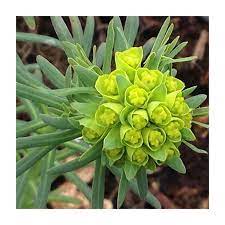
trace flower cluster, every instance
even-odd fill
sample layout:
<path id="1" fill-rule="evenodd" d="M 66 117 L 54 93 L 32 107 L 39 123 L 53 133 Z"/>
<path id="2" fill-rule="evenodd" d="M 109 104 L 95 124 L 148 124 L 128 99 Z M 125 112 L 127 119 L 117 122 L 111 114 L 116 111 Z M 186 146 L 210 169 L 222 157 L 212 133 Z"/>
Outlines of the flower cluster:
<path id="1" fill-rule="evenodd" d="M 187 128 L 191 128 L 191 121 L 192 119 L 191 110 L 182 95 L 182 91 L 185 86 L 183 82 L 168 73 L 163 73 L 158 70 L 151 70 L 141 66 L 143 55 L 142 47 L 133 47 L 125 51 L 115 53 L 115 58 L 116 68 L 113 72 L 99 76 L 95 84 L 95 88 L 103 98 L 98 107 L 93 118 L 85 118 L 80 121 L 84 127 L 82 132 L 84 140 L 90 143 L 95 143 L 100 139 L 104 139 L 104 153 L 111 164 L 119 165 L 126 160 L 139 167 L 143 166 L 154 171 L 157 165 L 164 164 L 169 158 L 180 155 L 178 147 L 182 139 L 182 129 Z"/>

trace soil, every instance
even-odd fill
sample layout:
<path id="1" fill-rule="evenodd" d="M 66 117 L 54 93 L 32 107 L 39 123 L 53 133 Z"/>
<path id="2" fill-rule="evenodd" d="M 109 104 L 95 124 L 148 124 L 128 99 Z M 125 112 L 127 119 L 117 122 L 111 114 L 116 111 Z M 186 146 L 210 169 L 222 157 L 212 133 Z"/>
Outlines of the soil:
<path id="1" fill-rule="evenodd" d="M 160 201 L 163 208 L 209 208 L 209 165 L 208 156 L 195 153 L 183 145 L 181 148 L 182 158 L 186 166 L 187 173 L 184 175 L 179 174 L 167 167 L 161 168 L 153 174 L 149 176 L 149 185 L 150 189 Z M 178 71 L 177 77 L 181 79 L 185 82 L 187 87 L 198 85 L 198 89 L 195 92 L 195 94 L 201 93 L 208 94 L 209 69 L 208 66 L 209 57 L 208 38 L 208 17 L 170 17 L 175 26 L 172 39 L 179 35 L 181 41 L 188 41 L 188 45 L 179 56 L 183 56 L 198 55 L 198 60 L 193 63 L 186 63 L 174 65 Z M 34 44 L 21 42 L 17 42 L 17 51 L 25 64 L 36 62 L 36 56 L 40 54 L 46 58 L 58 68 L 64 74 L 68 64 L 64 53 L 59 49 L 40 44 Z M 165 18 L 165 17 L 146 17 L 140 17 L 140 25 L 138 35 L 134 46 L 143 45 L 151 36 L 156 36 Z M 37 27 L 35 31 L 31 31 L 26 25 L 22 17 L 17 17 L 17 31 L 26 32 L 30 32 L 57 37 L 53 28 L 49 17 L 36 17 Z M 107 170 L 105 185 L 105 198 L 111 201 L 115 209 L 116 207 L 116 201 L 118 182 L 116 178 Z M 98 46 L 105 38 L 107 27 L 111 17 L 95 17 L 96 26 L 94 38 L 93 42 Z M 139 199 L 133 192 L 129 191 L 122 208 L 152 208 L 149 204 Z M 200 148 L 208 150 L 208 130 L 197 126 L 193 126 L 194 132 L 198 140 L 194 144 Z M 62 186 L 66 181 L 61 177 L 54 182 L 53 189 L 57 186 Z M 199 121 L 208 123 L 208 117 L 203 117 Z M 18 117 L 26 120 L 29 119 L 24 113 Z M 83 27 L 86 17 L 80 17 Z M 64 17 L 65 21 L 70 29 L 68 18 Z M 125 23 L 125 17 L 121 17 L 122 23 Z M 208 106 L 208 99 L 203 105 Z M 49 205 L 50 209 L 55 205 Z M 90 180 L 89 185 L 92 185 Z"/>

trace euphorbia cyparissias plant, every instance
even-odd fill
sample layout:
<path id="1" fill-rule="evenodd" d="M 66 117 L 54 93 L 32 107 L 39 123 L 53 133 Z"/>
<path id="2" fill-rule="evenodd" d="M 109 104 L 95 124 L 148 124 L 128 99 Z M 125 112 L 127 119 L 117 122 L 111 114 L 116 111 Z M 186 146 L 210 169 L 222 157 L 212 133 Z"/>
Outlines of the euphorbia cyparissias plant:
<path id="1" fill-rule="evenodd" d="M 143 55 L 143 51 L 142 47 L 133 47 L 124 51 L 115 53 L 116 69 L 109 74 L 104 74 L 98 77 L 94 86 L 102 97 L 102 99 L 96 105 L 97 110 L 93 115 L 83 118 L 79 121 L 83 127 L 83 139 L 90 143 L 95 143 L 103 139 L 103 151 L 109 164 L 123 168 L 126 175 L 127 173 L 125 163 L 128 160 L 133 168 L 132 179 L 141 167 L 152 170 L 157 168 L 157 165 L 167 165 L 168 163 L 180 161 L 180 153 L 178 148 L 182 141 L 182 132 L 191 132 L 191 113 L 193 109 L 189 107 L 182 95 L 182 91 L 186 85 L 180 80 L 174 77 L 169 73 L 162 73 L 161 71 L 149 69 L 141 66 Z M 85 126 L 84 121 L 90 121 L 89 126 Z M 185 173 L 184 169 L 180 172 Z M 128 180 L 131 177 L 127 176 Z"/>
<path id="2" fill-rule="evenodd" d="M 177 72 L 173 64 L 192 60 L 195 57 L 173 58 L 188 44 L 184 42 L 177 45 L 179 36 L 169 43 L 169 39 L 173 29 L 169 16 L 162 26 L 156 38 L 152 38 L 143 46 L 133 47 L 138 28 L 139 21 L 138 17 L 127 17 L 124 28 L 119 17 L 115 17 L 110 21 L 107 32 L 106 43 L 102 43 L 97 49 L 93 46 L 92 61 L 89 57 L 94 30 L 94 17 L 88 17 L 84 33 L 78 17 L 70 17 L 73 36 L 61 17 L 51 17 L 52 23 L 59 39 L 33 34 L 17 33 L 17 40 L 24 41 L 42 42 L 64 49 L 69 64 L 65 76 L 43 57 L 37 55 L 37 63 L 35 67 L 47 77 L 55 87 L 53 91 L 25 67 L 17 54 L 17 96 L 23 104 L 18 111 L 24 108 L 31 118 L 31 122 L 17 121 L 17 179 L 18 187 L 17 196 L 19 209 L 25 207 L 21 202 L 26 191 L 21 191 L 28 174 L 32 173 L 32 183 L 38 186 L 38 191 L 29 193 L 29 207 L 45 208 L 49 197 L 53 198 L 68 200 L 65 196 L 55 196 L 54 192 L 49 192 L 51 183 L 54 178 L 62 174 L 78 186 L 92 204 L 92 208 L 103 208 L 105 170 L 108 169 L 120 179 L 118 191 L 117 208 L 121 207 L 129 187 L 142 198 L 149 202 L 155 208 L 161 207 L 159 202 L 148 189 L 147 175 L 153 173 L 159 166 L 168 166 L 180 173 L 185 173 L 186 169 L 181 159 L 182 153 L 182 142 L 194 151 L 200 153 L 208 153 L 189 143 L 196 139 L 191 129 L 193 123 L 205 127 L 209 125 L 195 121 L 195 116 L 208 115 L 208 107 L 199 107 L 207 97 L 201 94 L 190 97 L 196 86 L 186 87 L 183 81 L 175 77 Z M 71 172 L 88 164 L 95 161 L 95 173 L 91 189 Z M 69 162 L 60 161 L 78 152 L 83 153 L 79 157 Z M 38 167 L 33 167 L 39 160 Z"/>

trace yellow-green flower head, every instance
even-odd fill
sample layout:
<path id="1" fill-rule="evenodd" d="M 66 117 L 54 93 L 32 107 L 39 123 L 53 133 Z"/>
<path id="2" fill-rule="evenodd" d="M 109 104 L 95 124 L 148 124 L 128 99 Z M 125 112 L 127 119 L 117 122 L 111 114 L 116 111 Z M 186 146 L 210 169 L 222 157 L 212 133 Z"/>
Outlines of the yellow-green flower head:
<path id="1" fill-rule="evenodd" d="M 132 144 L 130 145 L 136 144 L 140 142 L 142 138 L 141 133 L 139 130 L 133 129 L 129 129 L 131 130 L 127 131 L 124 137 L 124 141 L 127 141 L 125 142 Z"/>
<path id="2" fill-rule="evenodd" d="M 96 88 L 100 94 L 104 94 L 110 96 L 118 95 L 118 93 L 116 81 L 116 76 L 110 75 L 102 75 L 100 76 L 99 76 L 97 81 L 96 82 Z"/>
<path id="3" fill-rule="evenodd" d="M 96 89 L 102 96 L 107 98 L 108 99 L 117 100 L 119 99 L 118 88 L 116 80 L 116 76 L 119 75 L 121 75 L 127 78 L 128 79 L 126 74 L 124 71 L 120 70 L 115 70 L 109 74 L 106 74 L 99 76 L 95 84 L 95 87 Z"/>
<path id="4" fill-rule="evenodd" d="M 118 121 L 119 117 L 118 113 L 119 114 L 123 107 L 123 106 L 117 103 L 107 103 L 100 105 L 97 110 L 95 114 L 95 118 L 98 125 L 102 126 L 106 126 L 106 127 L 114 124 Z"/>
<path id="5" fill-rule="evenodd" d="M 116 157 L 121 153 L 122 149 L 123 148 L 115 148 L 117 149 L 112 149 L 105 151 L 107 155 L 111 158 L 115 158 Z"/>
<path id="6" fill-rule="evenodd" d="M 148 93 L 142 88 L 137 87 L 137 86 L 134 85 L 130 87 L 126 90 L 125 96 L 126 94 L 126 99 L 129 104 L 135 107 L 145 107 L 143 106 L 147 103 L 148 99 Z"/>
<path id="7" fill-rule="evenodd" d="M 124 148 L 117 148 L 113 149 L 105 149 L 105 151 L 104 151 L 108 159 L 112 161 L 112 163 L 113 163 L 118 160 L 122 157 L 124 152 Z"/>
<path id="8" fill-rule="evenodd" d="M 151 130 L 149 133 L 149 142 L 152 147 L 157 148 L 164 142 L 164 137 L 160 131 L 156 130 Z"/>
<path id="9" fill-rule="evenodd" d="M 92 129 L 87 127 L 84 127 L 82 130 L 82 135 L 87 139 L 90 141 L 93 141 L 99 138 L 100 137 L 99 133 Z"/>
<path id="10" fill-rule="evenodd" d="M 155 124 L 162 125 L 166 123 L 166 122 L 170 116 L 166 107 L 161 105 L 158 105 L 153 111 L 151 115 L 151 119 Z"/>
<path id="11" fill-rule="evenodd" d="M 99 116 L 99 122 L 105 126 L 113 125 L 118 119 L 118 115 L 111 109 L 107 108 L 103 106 Z"/>
<path id="12" fill-rule="evenodd" d="M 157 82 L 157 74 L 152 73 L 154 74 L 149 73 L 146 71 L 142 73 L 141 76 L 141 81 L 151 90 L 156 86 Z"/>
<path id="13" fill-rule="evenodd" d="M 145 127 L 147 125 L 148 121 L 142 116 L 138 114 L 134 114 L 132 117 L 132 121 L 133 125 L 136 129 L 141 129 Z"/>
<path id="14" fill-rule="evenodd" d="M 172 76 L 167 76 L 165 84 L 166 84 L 167 89 L 167 93 L 170 93 L 176 91 L 181 90 L 185 87 L 184 83 L 180 80 Z"/>
<path id="15" fill-rule="evenodd" d="M 133 83 L 135 73 L 137 68 L 140 67 L 143 56 L 143 52 L 142 47 L 133 47 L 129 49 L 122 52 L 116 52 L 115 55 L 116 68 L 119 69 L 124 70 L 127 74 L 131 82 L 132 81 Z"/>
<path id="16" fill-rule="evenodd" d="M 148 158 L 148 156 L 146 152 L 145 151 L 146 147 L 144 146 L 140 146 L 142 147 L 136 148 L 128 147 L 126 148 L 129 159 L 131 162 L 139 166 L 143 165 L 144 167 L 147 164 L 149 156 Z"/>
<path id="17" fill-rule="evenodd" d="M 83 119 L 79 120 L 80 125 L 83 126 L 82 133 L 83 139 L 88 143 L 94 143 L 99 140 L 100 136 L 101 137 L 105 130 L 105 128 L 101 127 L 100 126 L 96 124 L 96 122 L 94 118 L 81 118 Z"/>
<path id="18" fill-rule="evenodd" d="M 181 139 L 181 134 L 180 130 L 183 128 L 183 124 L 184 125 L 182 120 L 176 119 L 178 120 L 173 120 L 168 124 L 164 127 L 164 129 L 167 135 L 170 139 L 171 140 L 177 142 L 175 141 L 180 141 Z"/>
<path id="19" fill-rule="evenodd" d="M 190 112 L 184 115 L 180 116 L 180 120 L 181 118 L 184 122 L 184 127 L 189 128 L 191 128 L 192 124 L 191 126 L 192 116 L 191 112 Z"/>
<path id="20" fill-rule="evenodd" d="M 188 106 L 185 102 L 183 97 L 179 96 L 177 96 L 174 103 L 173 107 L 171 108 L 171 112 L 176 115 L 181 115 L 185 114 L 189 111 L 189 107 Z"/>
<path id="21" fill-rule="evenodd" d="M 164 143 L 166 139 L 166 135 L 162 128 L 156 127 L 158 126 L 150 125 L 150 127 L 147 127 L 142 130 L 142 132 L 144 143 L 147 146 L 152 150 L 150 151 L 155 151 L 161 147 Z"/>
<path id="22" fill-rule="evenodd" d="M 160 71 L 156 70 L 151 70 L 144 68 L 139 68 L 137 71 L 135 78 L 135 82 L 134 83 L 143 88 L 148 92 L 152 90 L 160 84 L 163 79 L 163 75 L 164 76 Z"/>
<path id="23" fill-rule="evenodd" d="M 103 82 L 103 89 L 107 90 L 106 91 L 106 93 L 108 93 L 110 95 L 117 95 L 118 93 L 116 82 L 116 77 L 114 76 L 109 76 L 107 80 L 106 78 Z"/>

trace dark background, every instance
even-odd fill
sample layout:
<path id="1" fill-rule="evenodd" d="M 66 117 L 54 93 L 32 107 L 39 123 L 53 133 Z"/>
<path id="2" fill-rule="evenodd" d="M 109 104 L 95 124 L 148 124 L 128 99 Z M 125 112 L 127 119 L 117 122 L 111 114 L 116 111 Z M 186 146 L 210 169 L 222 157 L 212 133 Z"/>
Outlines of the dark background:
<path id="1" fill-rule="evenodd" d="M 149 185 L 150 189 L 160 201 L 163 208 L 209 208 L 208 194 L 209 190 L 209 169 L 208 156 L 195 153 L 183 145 L 181 149 L 182 158 L 186 166 L 187 173 L 184 175 L 179 174 L 169 168 L 164 167 L 159 169 L 149 177 Z M 175 65 L 178 71 L 177 77 L 183 80 L 187 87 L 198 85 L 198 89 L 193 94 L 203 93 L 208 95 L 208 81 L 209 77 L 208 58 L 209 51 L 208 40 L 208 17 L 170 17 L 175 26 L 171 39 L 179 35 L 181 41 L 189 41 L 188 45 L 179 56 L 184 56 L 197 55 L 199 60 L 189 63 L 183 63 Z M 46 58 L 57 67 L 63 74 L 68 66 L 65 54 L 59 49 L 45 45 L 21 42 L 17 42 L 16 48 L 24 63 L 36 63 L 36 56 L 40 54 Z M 166 17 L 149 17 L 145 16 L 140 18 L 140 24 L 135 46 L 143 45 L 150 37 L 156 36 L 162 24 Z M 83 200 L 83 204 L 76 206 L 69 204 L 57 204 L 55 203 L 49 204 L 49 208 L 88 208 L 89 204 L 85 203 L 85 199 L 80 196 L 79 190 L 73 191 L 77 188 L 69 184 L 63 177 L 59 177 L 52 185 L 52 189 L 58 188 L 63 192 Z M 16 22 L 16 30 L 22 32 L 32 32 L 50 36 L 57 37 L 53 28 L 49 17 L 36 17 L 37 27 L 35 31 L 31 31 L 26 25 L 22 17 L 17 17 Z M 109 171 L 106 173 L 105 192 L 105 208 L 116 207 L 116 201 L 118 182 Z M 109 22 L 112 17 L 95 17 L 95 21 L 96 25 L 93 43 L 98 46 L 101 42 L 105 41 L 107 28 Z M 151 208 L 151 206 L 138 198 L 133 192 L 129 191 L 122 208 Z M 194 125 L 193 129 L 198 141 L 194 143 L 197 147 L 204 149 L 208 149 L 208 130 Z M 91 167 L 76 172 L 83 178 L 89 174 L 89 179 L 85 178 L 89 185 L 91 185 L 93 174 L 93 168 Z M 197 121 L 208 123 L 208 117 L 202 117 Z M 29 120 L 28 116 L 23 114 L 17 118 Z M 86 18 L 80 17 L 82 25 L 84 26 Z M 70 30 L 68 17 L 64 17 L 64 18 Z M 121 17 L 122 23 L 125 23 L 125 17 Z M 208 106 L 208 99 L 203 105 Z"/>

